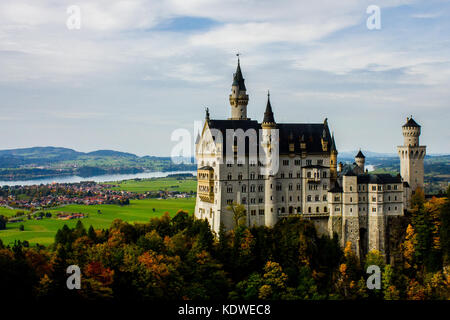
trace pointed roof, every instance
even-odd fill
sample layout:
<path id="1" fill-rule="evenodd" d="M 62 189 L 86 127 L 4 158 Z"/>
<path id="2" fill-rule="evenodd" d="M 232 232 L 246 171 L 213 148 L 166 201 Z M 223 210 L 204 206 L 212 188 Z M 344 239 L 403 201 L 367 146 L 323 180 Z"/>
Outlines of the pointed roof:
<path id="1" fill-rule="evenodd" d="M 356 158 L 365 158 L 365 157 L 361 151 L 361 148 L 358 153 L 355 157 Z"/>
<path id="2" fill-rule="evenodd" d="M 236 71 L 234 74 L 233 79 L 233 86 L 236 85 L 238 86 L 240 90 L 245 91 L 246 91 L 245 83 L 245 79 L 243 77 L 240 65 L 240 60 L 238 56 L 238 63 Z"/>
<path id="3" fill-rule="evenodd" d="M 334 134 L 334 132 L 331 139 L 331 151 L 337 151 L 335 143 Z"/>
<path id="4" fill-rule="evenodd" d="M 264 114 L 263 123 L 275 123 L 274 117 L 270 101 L 270 94 L 268 91 L 268 96 L 266 108 Z"/>
<path id="5" fill-rule="evenodd" d="M 415 122 L 415 121 L 412 117 L 412 115 L 409 119 L 407 116 L 407 122 L 402 126 L 405 127 L 420 127 L 420 125 Z"/>

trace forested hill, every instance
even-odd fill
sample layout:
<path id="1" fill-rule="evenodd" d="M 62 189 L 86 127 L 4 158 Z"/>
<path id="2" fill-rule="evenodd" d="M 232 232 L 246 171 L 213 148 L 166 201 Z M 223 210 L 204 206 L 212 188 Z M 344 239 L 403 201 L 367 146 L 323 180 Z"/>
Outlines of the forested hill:
<path id="1" fill-rule="evenodd" d="M 169 157 L 162 157 L 146 156 L 140 157 L 134 154 L 110 150 L 99 150 L 86 153 L 67 148 L 55 147 L 34 147 L 27 148 L 4 150 L 0 150 L 0 180 L 16 180 L 40 178 L 57 176 L 72 175 L 90 176 L 111 173 L 133 173 L 147 171 L 162 171 L 195 170 L 195 164 L 174 164 Z"/>

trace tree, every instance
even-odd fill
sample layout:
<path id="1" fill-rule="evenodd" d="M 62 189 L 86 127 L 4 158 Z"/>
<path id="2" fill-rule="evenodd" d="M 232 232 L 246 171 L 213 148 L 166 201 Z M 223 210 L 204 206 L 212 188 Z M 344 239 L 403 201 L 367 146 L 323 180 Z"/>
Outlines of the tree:
<path id="1" fill-rule="evenodd" d="M 234 202 L 232 204 L 227 206 L 227 209 L 232 211 L 233 213 L 233 218 L 235 226 L 235 228 L 243 224 L 245 224 L 246 211 L 244 206 L 242 204 L 238 204 Z"/>
<path id="2" fill-rule="evenodd" d="M 0 230 L 2 230 L 6 229 L 6 225 L 8 220 L 7 219 L 5 216 L 1 215 L 0 216 Z"/>

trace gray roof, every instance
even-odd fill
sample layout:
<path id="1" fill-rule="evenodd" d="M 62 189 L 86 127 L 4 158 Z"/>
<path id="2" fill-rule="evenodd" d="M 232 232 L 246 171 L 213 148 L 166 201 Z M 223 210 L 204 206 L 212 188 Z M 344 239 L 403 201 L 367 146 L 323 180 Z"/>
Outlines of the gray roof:
<path id="1" fill-rule="evenodd" d="M 267 103 L 266 108 L 264 114 L 263 123 L 275 123 L 274 116 L 271 105 L 270 100 L 270 94 L 268 94 Z"/>
<path id="2" fill-rule="evenodd" d="M 309 153 L 329 153 L 323 151 L 321 142 L 323 130 L 326 130 L 327 136 L 327 141 L 331 144 L 331 136 L 328 127 L 322 123 L 316 124 L 294 123 L 277 123 L 277 129 L 279 129 L 279 138 L 280 142 L 279 149 L 279 154 L 290 154 L 289 146 L 290 142 L 294 142 L 294 153 L 299 155 L 303 151 L 300 147 L 300 142 L 303 136 L 306 147 L 305 151 Z M 219 130 L 222 134 L 224 146 L 223 151 L 225 154 L 226 150 L 226 129 L 242 129 L 244 132 L 249 129 L 255 129 L 257 134 L 257 139 L 259 144 L 259 130 L 262 129 L 261 124 L 254 120 L 209 120 L 209 128 Z M 246 150 L 248 153 L 248 141 L 246 141 Z"/>
<path id="3" fill-rule="evenodd" d="M 407 122 L 402 126 L 405 127 L 420 127 L 420 125 L 415 122 L 413 118 L 412 119 L 412 115 L 411 118 L 407 118 Z"/>
<path id="4" fill-rule="evenodd" d="M 238 63 L 236 71 L 234 74 L 233 79 L 233 84 L 231 85 L 236 85 L 239 87 L 239 91 L 240 90 L 246 91 L 245 83 L 245 79 L 243 77 L 240 66 L 240 61 L 238 58 Z"/>

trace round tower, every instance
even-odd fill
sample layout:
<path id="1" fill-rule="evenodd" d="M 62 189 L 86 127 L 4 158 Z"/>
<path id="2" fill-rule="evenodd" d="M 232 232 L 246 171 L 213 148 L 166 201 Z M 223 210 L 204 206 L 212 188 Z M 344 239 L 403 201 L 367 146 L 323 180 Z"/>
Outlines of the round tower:
<path id="1" fill-rule="evenodd" d="M 335 144 L 334 133 L 333 134 L 331 139 L 330 156 L 330 169 L 331 179 L 333 182 L 337 180 L 337 160 L 338 152 Z"/>
<path id="2" fill-rule="evenodd" d="M 272 227 L 277 223 L 278 219 L 276 192 L 276 181 L 275 177 L 278 170 L 278 154 L 275 154 L 275 149 L 273 144 L 278 142 L 276 125 L 270 102 L 270 95 L 268 92 L 268 98 L 263 121 L 261 125 L 262 127 L 262 143 L 266 157 L 265 164 L 264 173 L 266 177 L 265 182 L 265 226 Z"/>
<path id="3" fill-rule="evenodd" d="M 421 126 L 416 123 L 411 116 L 409 119 L 407 116 L 406 122 L 402 127 L 402 131 L 404 139 L 404 146 L 410 146 L 414 147 L 419 146 L 419 137 L 421 133 Z"/>
<path id="4" fill-rule="evenodd" d="M 245 79 L 243 78 L 240 66 L 240 60 L 238 55 L 238 63 L 236 71 L 233 77 L 233 81 L 231 90 L 231 94 L 229 96 L 229 100 L 231 107 L 231 116 L 230 120 L 247 120 L 247 107 L 249 98 L 246 92 Z"/>
<path id="5" fill-rule="evenodd" d="M 365 162 L 365 157 L 361 151 L 360 149 L 358 153 L 355 157 L 355 162 L 356 164 L 359 168 L 362 173 L 364 172 Z"/>

